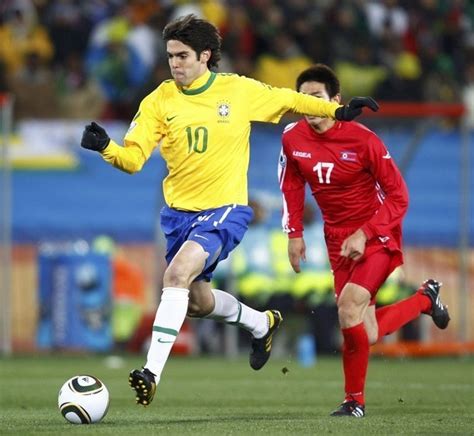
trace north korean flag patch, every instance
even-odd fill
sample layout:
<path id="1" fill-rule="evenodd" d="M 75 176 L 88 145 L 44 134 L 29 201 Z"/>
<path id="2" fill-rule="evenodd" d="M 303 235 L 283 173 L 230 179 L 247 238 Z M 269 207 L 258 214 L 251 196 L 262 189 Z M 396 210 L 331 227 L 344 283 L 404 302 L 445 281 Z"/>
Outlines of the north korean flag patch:
<path id="1" fill-rule="evenodd" d="M 344 161 L 355 162 L 357 162 L 357 154 L 356 152 L 348 151 L 341 151 L 340 154 L 340 159 Z"/>

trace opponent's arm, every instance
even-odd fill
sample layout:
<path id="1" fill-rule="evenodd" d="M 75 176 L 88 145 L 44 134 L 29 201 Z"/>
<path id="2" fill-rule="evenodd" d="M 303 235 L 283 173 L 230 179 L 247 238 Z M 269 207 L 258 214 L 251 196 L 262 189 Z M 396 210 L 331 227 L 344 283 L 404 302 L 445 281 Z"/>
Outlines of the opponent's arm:
<path id="1" fill-rule="evenodd" d="M 282 223 L 283 231 L 287 233 L 290 238 L 302 237 L 303 233 L 303 218 L 305 187 L 305 180 L 297 170 L 291 159 L 290 155 L 285 149 L 284 145 L 280 154 L 278 171 L 279 175 L 280 189 L 282 193 L 283 201 L 283 212 Z"/>
<path id="2" fill-rule="evenodd" d="M 383 143 L 375 134 L 369 140 L 367 155 L 365 158 L 367 166 L 374 176 L 381 190 L 380 195 L 385 198 L 379 209 L 363 226 L 343 241 L 341 248 L 341 255 L 356 260 L 360 259 L 364 253 L 367 240 L 380 236 L 386 236 L 393 227 L 400 225 L 408 207 L 408 191 L 406 185 L 400 172 Z"/>
<path id="3" fill-rule="evenodd" d="M 400 225 L 407 211 L 409 198 L 406 184 L 398 168 L 381 140 L 374 134 L 370 139 L 369 146 L 367 150 L 367 157 L 368 167 L 381 189 L 381 195 L 384 196 L 384 200 L 376 214 L 366 223 L 361 228 L 368 239 L 378 236 L 384 236 L 394 227 Z"/>
<path id="4" fill-rule="evenodd" d="M 284 144 L 280 155 L 279 168 L 279 173 L 280 187 L 283 198 L 283 214 L 282 221 L 283 231 L 288 233 L 288 256 L 290 264 L 295 272 L 300 272 L 300 260 L 306 261 L 306 249 L 303 237 L 303 216 L 305 188 L 305 182 L 303 178 L 299 173 L 290 158 L 288 160 L 285 150 Z M 286 142 L 283 138 L 283 144 Z"/>

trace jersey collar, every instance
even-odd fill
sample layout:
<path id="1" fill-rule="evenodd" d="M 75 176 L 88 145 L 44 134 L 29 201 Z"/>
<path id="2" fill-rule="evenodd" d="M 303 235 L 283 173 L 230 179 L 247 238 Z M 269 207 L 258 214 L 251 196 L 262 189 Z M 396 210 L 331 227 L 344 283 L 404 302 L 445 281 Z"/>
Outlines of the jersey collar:
<path id="1" fill-rule="evenodd" d="M 193 82 L 190 86 L 185 89 L 181 87 L 181 92 L 186 95 L 196 95 L 201 93 L 207 90 L 212 84 L 216 77 L 216 72 L 208 71 L 200 77 Z"/>
<path id="2" fill-rule="evenodd" d="M 329 129 L 322 133 L 315 131 L 307 121 L 306 119 L 303 119 L 304 122 L 308 131 L 313 135 L 314 135 L 319 138 L 326 138 L 328 139 L 332 137 L 337 134 L 338 131 L 342 128 L 343 124 L 342 122 L 336 120 L 333 126 L 332 125 Z"/>

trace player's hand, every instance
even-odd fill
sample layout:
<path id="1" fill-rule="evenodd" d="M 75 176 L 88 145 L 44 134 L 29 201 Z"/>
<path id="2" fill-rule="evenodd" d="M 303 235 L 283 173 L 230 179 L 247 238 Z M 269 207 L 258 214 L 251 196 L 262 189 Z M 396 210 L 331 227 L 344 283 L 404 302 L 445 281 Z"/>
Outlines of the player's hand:
<path id="1" fill-rule="evenodd" d="M 95 151 L 102 152 L 109 145 L 110 139 L 104 128 L 94 122 L 86 126 L 84 130 L 81 142 L 81 147 Z"/>
<path id="2" fill-rule="evenodd" d="M 354 97 L 345 105 L 336 109 L 335 114 L 335 119 L 342 121 L 350 121 L 362 114 L 362 107 L 368 107 L 374 112 L 378 111 L 379 107 L 377 103 L 373 98 L 369 97 Z"/>
<path id="3" fill-rule="evenodd" d="M 344 240 L 342 244 L 341 249 L 340 255 L 351 259 L 356 261 L 360 259 L 364 255 L 367 237 L 363 231 L 360 229 L 354 233 Z"/>
<path id="4" fill-rule="evenodd" d="M 300 260 L 306 261 L 306 250 L 305 243 L 303 238 L 292 238 L 288 240 L 288 255 L 290 263 L 294 271 L 297 273 L 301 272 L 300 265 Z"/>

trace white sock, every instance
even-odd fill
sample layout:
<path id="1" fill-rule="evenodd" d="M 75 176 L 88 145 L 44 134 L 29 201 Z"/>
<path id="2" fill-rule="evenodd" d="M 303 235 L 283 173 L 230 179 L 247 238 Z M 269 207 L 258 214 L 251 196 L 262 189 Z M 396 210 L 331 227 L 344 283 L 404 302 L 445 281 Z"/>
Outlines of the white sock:
<path id="1" fill-rule="evenodd" d="M 153 329 L 151 341 L 147 356 L 147 361 L 144 367 L 150 370 L 156 377 L 156 383 L 158 384 L 162 372 L 170 353 L 172 347 L 180 330 L 186 316 L 188 305 L 188 299 L 189 289 L 179 288 L 167 287 L 163 289 L 160 303 L 156 313 Z"/>
<path id="2" fill-rule="evenodd" d="M 234 324 L 247 330 L 256 338 L 261 338 L 268 332 L 269 326 L 269 322 L 268 317 L 265 312 L 261 312 L 251 308 L 240 302 L 233 296 L 226 292 L 216 289 L 211 289 L 214 296 L 215 306 L 212 312 L 205 317 L 230 324 Z"/>

